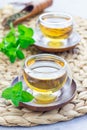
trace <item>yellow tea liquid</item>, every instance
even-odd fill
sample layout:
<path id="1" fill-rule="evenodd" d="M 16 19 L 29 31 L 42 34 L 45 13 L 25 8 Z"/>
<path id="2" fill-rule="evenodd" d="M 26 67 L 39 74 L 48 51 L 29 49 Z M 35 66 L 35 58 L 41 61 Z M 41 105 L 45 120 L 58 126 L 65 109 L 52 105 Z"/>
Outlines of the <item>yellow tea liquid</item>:
<path id="1" fill-rule="evenodd" d="M 65 71 L 60 73 L 60 68 L 64 66 L 64 63 L 60 61 L 56 60 L 54 62 L 48 59 L 38 60 L 36 62 L 34 58 L 33 60 L 29 60 L 27 63 L 27 66 L 31 66 L 32 71 L 30 72 L 29 73 L 27 69 L 25 73 L 24 71 L 23 77 L 24 75 L 24 79 L 26 83 L 29 87 L 35 91 L 36 91 L 40 94 L 35 97 L 35 99 L 39 102 L 44 103 L 48 103 L 53 101 L 56 97 L 55 96 L 51 96 L 51 94 L 57 91 L 61 88 L 62 88 L 64 84 L 66 81 L 67 75 Z"/>
<path id="2" fill-rule="evenodd" d="M 48 25 L 40 23 L 40 28 L 43 34 L 49 38 L 56 39 L 64 39 L 68 38 L 72 31 L 72 25 L 66 25 L 68 26 L 62 25 L 62 27 L 58 26 L 60 27 L 57 27 L 57 23 L 61 23 L 65 22 L 69 20 L 69 18 L 59 17 L 49 17 L 42 19 L 45 21 L 43 22 L 50 23 Z M 50 25 L 51 22 L 53 25 Z"/>

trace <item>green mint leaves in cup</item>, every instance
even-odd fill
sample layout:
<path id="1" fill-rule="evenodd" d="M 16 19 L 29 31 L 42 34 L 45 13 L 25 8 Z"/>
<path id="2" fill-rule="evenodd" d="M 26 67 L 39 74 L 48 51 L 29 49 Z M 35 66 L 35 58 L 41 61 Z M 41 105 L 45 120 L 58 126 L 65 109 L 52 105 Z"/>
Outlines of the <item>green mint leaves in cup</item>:
<path id="1" fill-rule="evenodd" d="M 13 104 L 17 107 L 18 107 L 20 102 L 29 102 L 33 100 L 34 98 L 34 96 L 28 92 L 23 90 L 23 87 L 22 82 L 17 82 L 15 85 L 7 88 L 2 92 L 2 97 L 8 100 L 11 100 Z"/>
<path id="2" fill-rule="evenodd" d="M 4 36 L 1 43 L 0 44 L 0 51 L 6 55 L 9 59 L 11 63 L 14 63 L 15 62 L 17 58 L 21 60 L 25 58 L 25 56 L 23 52 L 23 49 L 26 49 L 30 46 L 34 44 L 35 40 L 33 38 L 34 32 L 32 28 L 26 27 L 26 26 L 21 24 L 17 26 L 17 29 L 14 28 L 12 24 L 10 26 L 10 31 L 5 35 L 7 36 Z"/>

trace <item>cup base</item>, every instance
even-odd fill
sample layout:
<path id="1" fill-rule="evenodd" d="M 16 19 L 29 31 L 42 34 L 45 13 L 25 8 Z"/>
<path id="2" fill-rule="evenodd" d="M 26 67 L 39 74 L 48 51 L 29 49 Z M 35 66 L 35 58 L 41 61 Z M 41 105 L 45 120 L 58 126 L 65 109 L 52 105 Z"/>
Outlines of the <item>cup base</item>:
<path id="1" fill-rule="evenodd" d="M 64 46 L 64 40 L 59 40 L 57 41 L 50 41 L 47 43 L 48 47 L 53 48 L 59 48 L 63 46 Z"/>
<path id="2" fill-rule="evenodd" d="M 35 102 L 38 104 L 48 104 L 53 102 L 57 100 L 58 100 L 58 98 L 61 94 L 61 90 L 58 91 L 50 94 L 37 92 L 35 91 L 34 90 L 33 95 L 35 98 Z"/>

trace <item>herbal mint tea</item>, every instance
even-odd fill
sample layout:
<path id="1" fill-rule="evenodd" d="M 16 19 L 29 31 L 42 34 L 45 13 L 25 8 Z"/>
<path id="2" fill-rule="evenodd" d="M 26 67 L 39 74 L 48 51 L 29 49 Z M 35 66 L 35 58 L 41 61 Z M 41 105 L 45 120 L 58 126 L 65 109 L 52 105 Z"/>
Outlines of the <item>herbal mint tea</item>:
<path id="1" fill-rule="evenodd" d="M 60 61 L 56 60 L 51 60 L 44 58 L 46 59 L 42 58 L 44 59 L 37 59 L 39 60 L 32 59 L 28 61 L 27 62 L 27 69 L 23 72 L 23 76 L 26 83 L 28 87 L 29 87 L 33 90 L 39 92 L 37 93 L 41 93 L 40 95 L 35 97 L 37 101 L 38 100 L 42 102 L 40 103 L 47 103 L 51 102 L 57 97 L 53 96 L 50 95 L 62 88 L 65 83 L 67 78 L 67 74 L 65 70 L 60 73 L 60 68 L 64 66 L 64 63 L 63 62 L 59 60 Z M 31 69 L 31 71 L 28 70 L 28 65 Z M 45 98 L 44 100 L 44 96 L 45 94 Z"/>

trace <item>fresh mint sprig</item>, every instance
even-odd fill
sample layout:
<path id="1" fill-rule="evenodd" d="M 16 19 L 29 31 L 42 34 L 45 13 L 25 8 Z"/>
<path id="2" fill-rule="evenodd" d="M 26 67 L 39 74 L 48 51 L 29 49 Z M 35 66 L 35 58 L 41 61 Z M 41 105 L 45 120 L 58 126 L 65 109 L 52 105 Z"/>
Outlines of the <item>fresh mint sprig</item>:
<path id="1" fill-rule="evenodd" d="M 17 58 L 22 60 L 23 58 L 24 60 L 25 56 L 22 50 L 22 49 L 26 49 L 30 46 L 34 44 L 35 40 L 33 38 L 34 32 L 32 28 L 29 28 L 24 25 L 21 25 L 23 24 L 17 26 L 17 30 L 16 31 L 12 24 L 10 24 L 10 30 L 4 38 L 3 38 L 1 43 L 0 44 L 0 51 L 6 55 L 9 59 L 11 63 L 14 63 Z"/>
<path id="2" fill-rule="evenodd" d="M 17 82 L 15 85 L 7 88 L 2 92 L 2 97 L 8 100 L 11 100 L 13 104 L 17 107 L 18 107 L 20 102 L 29 102 L 33 100 L 34 98 L 34 96 L 26 91 L 23 90 L 23 87 L 22 82 Z"/>

